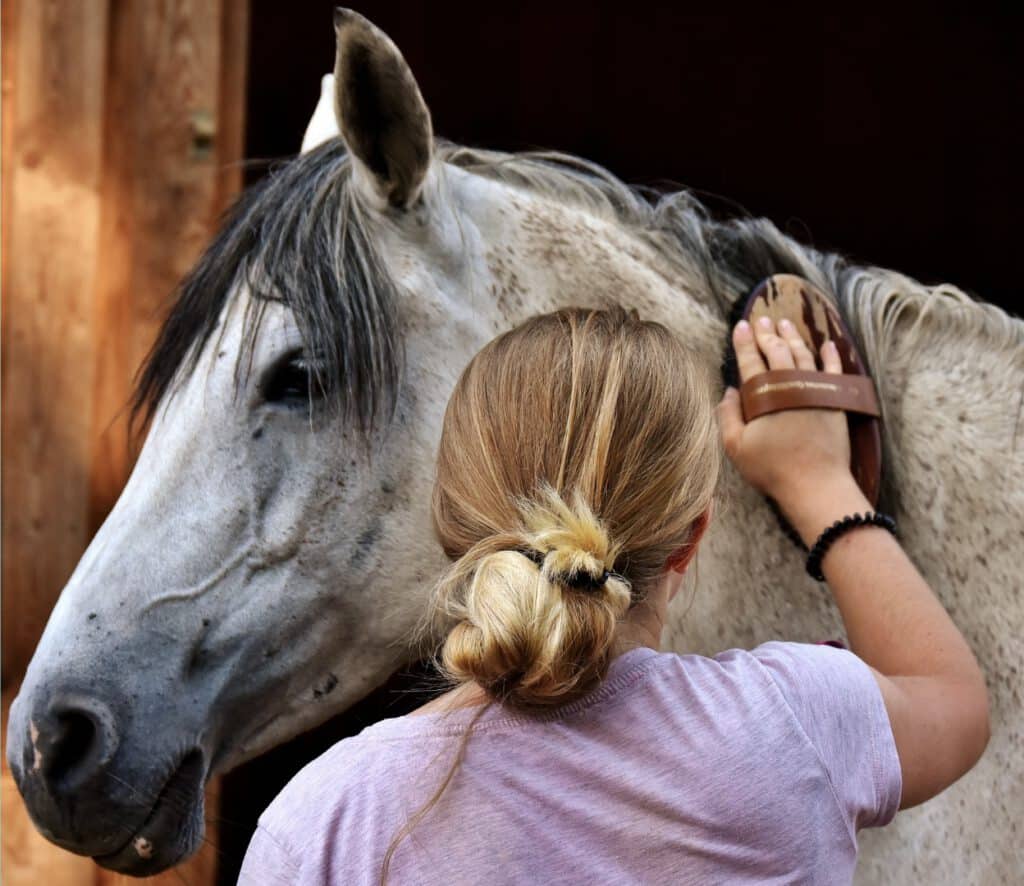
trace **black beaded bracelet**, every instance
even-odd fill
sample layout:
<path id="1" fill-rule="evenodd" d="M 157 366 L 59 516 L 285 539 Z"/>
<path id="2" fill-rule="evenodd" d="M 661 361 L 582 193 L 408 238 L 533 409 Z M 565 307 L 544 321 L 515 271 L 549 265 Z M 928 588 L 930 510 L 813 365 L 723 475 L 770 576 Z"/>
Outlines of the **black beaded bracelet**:
<path id="1" fill-rule="evenodd" d="M 837 538 L 846 531 L 857 526 L 868 525 L 874 525 L 883 528 L 896 535 L 896 523 L 891 516 L 878 512 L 868 512 L 863 515 L 856 513 L 838 520 L 822 532 L 810 550 L 806 562 L 806 570 L 811 577 L 820 582 L 826 580 L 821 570 L 821 562 L 828 549 Z"/>

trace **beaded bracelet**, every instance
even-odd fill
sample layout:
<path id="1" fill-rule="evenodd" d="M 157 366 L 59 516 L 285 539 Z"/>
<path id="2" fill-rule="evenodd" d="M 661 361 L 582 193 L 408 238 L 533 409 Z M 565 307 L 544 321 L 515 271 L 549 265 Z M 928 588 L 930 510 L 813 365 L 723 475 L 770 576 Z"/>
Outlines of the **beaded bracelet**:
<path id="1" fill-rule="evenodd" d="M 863 515 L 856 513 L 838 520 L 822 532 L 810 550 L 806 562 L 806 570 L 811 577 L 820 582 L 826 580 L 821 570 L 821 562 L 830 545 L 842 534 L 846 531 L 857 526 L 866 525 L 874 525 L 883 528 L 896 536 L 896 523 L 891 516 L 878 512 L 868 512 Z"/>

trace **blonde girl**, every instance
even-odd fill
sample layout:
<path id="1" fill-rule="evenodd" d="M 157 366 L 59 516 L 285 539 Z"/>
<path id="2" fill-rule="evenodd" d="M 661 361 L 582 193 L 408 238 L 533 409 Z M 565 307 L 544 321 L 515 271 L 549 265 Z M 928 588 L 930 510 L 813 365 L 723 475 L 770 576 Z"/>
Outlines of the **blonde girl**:
<path id="1" fill-rule="evenodd" d="M 871 509 L 849 472 L 849 442 L 844 413 L 817 408 L 777 413 L 744 424 L 735 390 L 728 390 L 715 412 L 713 381 L 669 330 L 622 310 L 569 309 L 532 319 L 488 344 L 467 367 L 450 399 L 440 441 L 432 511 L 437 536 L 452 565 L 436 584 L 429 624 L 441 642 L 437 662 L 453 688 L 411 715 L 382 721 L 341 742 L 301 772 L 265 812 L 245 860 L 241 882 L 249 884 L 483 884 L 849 883 L 856 863 L 858 829 L 887 824 L 898 810 L 931 797 L 973 765 L 988 740 L 985 684 L 969 649 L 893 536 L 875 525 L 845 533 L 827 552 L 821 565 L 845 622 L 853 651 L 781 641 L 707 657 L 659 651 L 667 609 L 711 519 L 722 448 L 744 477 L 778 504 L 809 545 L 838 516 Z M 841 369 L 834 349 L 811 355 L 790 326 L 738 324 L 732 338 L 743 380 L 771 368 Z"/>

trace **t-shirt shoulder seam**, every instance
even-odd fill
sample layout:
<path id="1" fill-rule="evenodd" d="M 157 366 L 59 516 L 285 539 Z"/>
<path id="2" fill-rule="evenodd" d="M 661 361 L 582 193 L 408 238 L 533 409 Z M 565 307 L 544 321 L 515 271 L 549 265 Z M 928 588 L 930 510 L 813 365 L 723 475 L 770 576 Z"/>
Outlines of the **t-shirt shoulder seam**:
<path id="1" fill-rule="evenodd" d="M 804 741 L 810 749 L 821 768 L 830 789 L 830 793 L 843 821 L 847 822 L 847 817 L 830 773 L 824 759 L 807 732 L 782 690 L 772 677 L 767 667 L 755 656 L 748 653 L 756 664 L 758 672 L 781 700 Z M 851 824 L 847 823 L 846 831 L 856 851 L 857 846 L 856 833 L 854 828 Z M 873 789 L 877 792 L 877 788 L 873 785 Z"/>

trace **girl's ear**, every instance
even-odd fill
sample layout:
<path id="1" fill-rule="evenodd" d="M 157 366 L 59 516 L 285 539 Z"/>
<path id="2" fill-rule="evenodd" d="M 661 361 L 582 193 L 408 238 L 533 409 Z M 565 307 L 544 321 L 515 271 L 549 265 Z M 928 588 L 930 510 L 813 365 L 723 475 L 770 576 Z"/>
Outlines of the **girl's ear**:
<path id="1" fill-rule="evenodd" d="M 666 562 L 666 567 L 676 572 L 681 573 L 685 572 L 697 549 L 699 543 L 710 522 L 713 509 L 713 503 L 696 519 L 692 525 L 688 541 L 670 556 Z"/>

